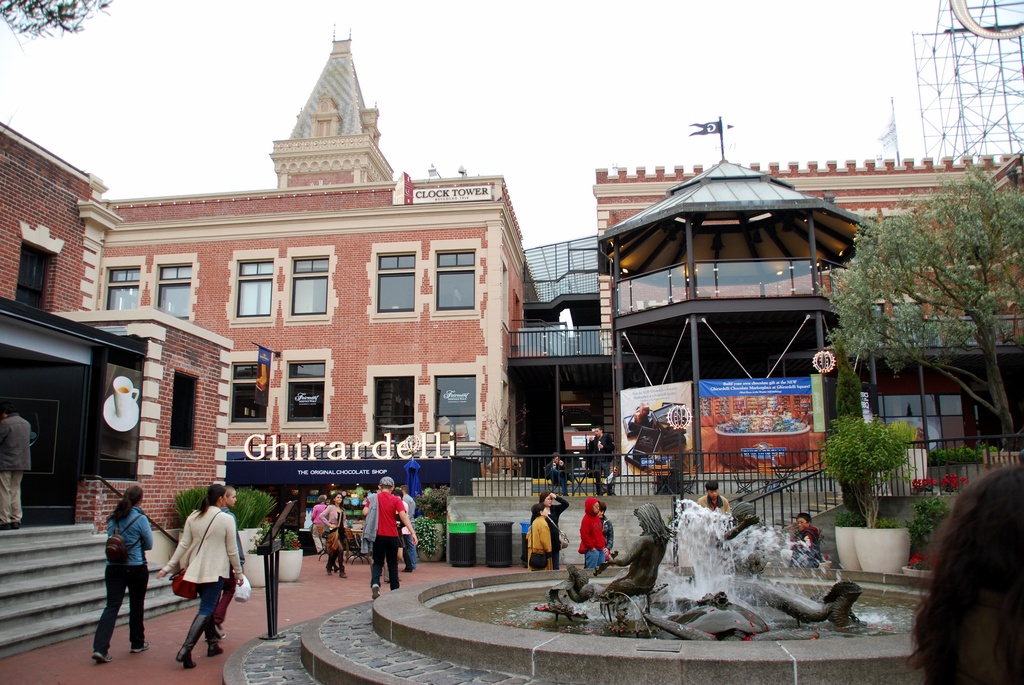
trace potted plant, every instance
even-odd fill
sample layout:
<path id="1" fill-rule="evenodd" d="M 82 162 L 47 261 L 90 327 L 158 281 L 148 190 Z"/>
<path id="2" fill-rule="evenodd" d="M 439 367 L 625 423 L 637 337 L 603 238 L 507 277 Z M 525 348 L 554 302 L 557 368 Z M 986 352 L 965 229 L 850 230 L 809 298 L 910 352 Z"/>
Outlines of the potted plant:
<path id="1" fill-rule="evenodd" d="M 177 492 L 174 496 L 174 505 L 176 514 L 179 520 L 179 527 L 168 530 L 171 539 L 154 529 L 154 548 L 147 553 L 147 560 L 152 564 L 164 565 L 174 553 L 181 530 L 187 517 L 194 511 L 198 509 L 207 492 L 207 487 L 200 486 Z"/>
<path id="2" fill-rule="evenodd" d="M 300 577 L 304 553 L 297 533 L 290 529 L 283 529 L 282 534 L 282 544 L 279 554 L 279 582 L 297 582 Z"/>
<path id="3" fill-rule="evenodd" d="M 857 571 L 862 569 L 856 552 L 855 535 L 856 529 L 863 528 L 866 524 L 864 517 L 858 512 L 846 510 L 837 513 L 835 520 L 835 537 L 840 564 L 844 570 L 850 570 Z"/>
<path id="4" fill-rule="evenodd" d="M 447 523 L 449 490 L 447 486 L 429 488 L 416 498 L 416 507 L 424 514 L 413 521 L 419 543 L 418 550 L 421 559 L 425 561 L 439 561 L 443 558 L 445 546 L 445 528 Z M 431 553 L 426 552 L 428 535 L 434 540 Z"/>
<path id="5" fill-rule="evenodd" d="M 905 574 L 914 576 L 927 575 L 921 572 L 931 570 L 930 559 L 923 551 L 927 549 L 936 528 L 949 516 L 950 508 L 943 498 L 936 498 L 917 499 L 912 505 L 915 513 L 913 520 L 904 522 L 910 534 L 911 547 L 915 552 L 903 570 Z"/>
<path id="6" fill-rule="evenodd" d="M 250 488 L 237 489 L 237 499 L 232 511 L 236 518 L 239 535 L 244 550 L 248 550 L 252 537 L 264 521 L 275 509 L 277 505 L 276 499 L 271 495 L 263 491 Z"/>
<path id="7" fill-rule="evenodd" d="M 833 427 L 825 443 L 823 454 L 828 474 L 836 480 L 846 483 L 854 495 L 858 511 L 864 518 L 866 527 L 855 532 L 855 543 L 859 562 L 863 570 L 875 572 L 898 573 L 909 555 L 910 543 L 908 530 L 901 528 L 890 528 L 879 525 L 879 503 L 884 489 L 907 464 L 907 441 L 894 429 L 877 419 L 867 422 L 857 417 L 839 417 L 833 423 Z"/>

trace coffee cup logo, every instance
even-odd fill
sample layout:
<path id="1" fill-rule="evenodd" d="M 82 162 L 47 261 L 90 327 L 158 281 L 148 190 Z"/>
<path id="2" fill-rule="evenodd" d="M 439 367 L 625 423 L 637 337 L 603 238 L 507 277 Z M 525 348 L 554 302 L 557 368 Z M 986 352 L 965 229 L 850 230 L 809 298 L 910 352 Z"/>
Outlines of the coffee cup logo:
<path id="1" fill-rule="evenodd" d="M 118 418 L 128 418 L 135 417 L 138 412 L 138 404 L 139 390 L 135 388 L 132 380 L 125 376 L 117 376 L 112 383 L 114 402 L 114 411 Z"/>

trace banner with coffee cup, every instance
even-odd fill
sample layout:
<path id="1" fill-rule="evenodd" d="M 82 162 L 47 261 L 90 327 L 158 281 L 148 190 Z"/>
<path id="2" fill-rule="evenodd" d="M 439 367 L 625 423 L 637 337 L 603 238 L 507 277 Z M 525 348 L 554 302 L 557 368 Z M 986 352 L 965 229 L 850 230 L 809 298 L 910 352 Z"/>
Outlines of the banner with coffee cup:
<path id="1" fill-rule="evenodd" d="M 108 364 L 104 384 L 104 398 L 101 406 L 102 416 L 100 436 L 100 453 L 103 458 L 125 461 L 136 461 L 138 457 L 138 442 L 141 407 L 140 397 L 141 393 L 142 375 L 140 371 L 114 364 Z"/>

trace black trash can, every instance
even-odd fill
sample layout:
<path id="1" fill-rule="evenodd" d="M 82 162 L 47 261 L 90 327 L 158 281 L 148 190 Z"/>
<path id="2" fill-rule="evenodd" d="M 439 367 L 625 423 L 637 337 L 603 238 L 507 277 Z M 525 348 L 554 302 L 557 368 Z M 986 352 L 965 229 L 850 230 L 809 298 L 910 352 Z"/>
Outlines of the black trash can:
<path id="1" fill-rule="evenodd" d="M 476 565 L 476 522 L 452 522 L 448 524 L 449 534 L 449 540 L 448 559 L 451 566 L 458 567 L 472 567 Z"/>
<path id="2" fill-rule="evenodd" d="M 512 522 L 498 521 L 484 522 L 485 528 L 485 548 L 486 566 L 491 567 L 510 567 L 512 563 Z"/>

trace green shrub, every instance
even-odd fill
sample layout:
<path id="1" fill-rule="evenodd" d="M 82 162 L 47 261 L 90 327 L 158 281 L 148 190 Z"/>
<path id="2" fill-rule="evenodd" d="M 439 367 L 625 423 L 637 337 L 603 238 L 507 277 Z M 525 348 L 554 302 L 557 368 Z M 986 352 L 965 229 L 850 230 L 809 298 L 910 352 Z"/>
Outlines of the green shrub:
<path id="1" fill-rule="evenodd" d="M 917 440 L 918 430 L 915 426 L 903 421 L 897 421 L 889 424 L 891 431 L 905 443 L 908 444 Z"/>
<path id="2" fill-rule="evenodd" d="M 448 485 L 436 488 L 428 488 L 420 496 L 415 499 L 417 508 L 423 512 L 424 516 L 442 521 L 447 521 L 449 489 Z"/>
<path id="3" fill-rule="evenodd" d="M 875 529 L 896 529 L 901 528 L 901 525 L 896 518 L 882 517 L 877 517 Z"/>
<path id="4" fill-rule="evenodd" d="M 268 493 L 251 488 L 237 489 L 237 501 L 232 510 L 237 520 L 238 529 L 256 528 L 274 511 L 277 505 L 276 499 Z"/>
<path id="5" fill-rule="evenodd" d="M 441 522 L 426 516 L 421 516 L 413 519 L 413 526 L 418 540 L 417 549 L 419 553 L 427 556 L 431 556 L 435 554 L 441 541 L 436 524 Z"/>
<path id="6" fill-rule="evenodd" d="M 950 513 L 950 508 L 943 498 L 937 497 L 927 497 L 913 501 L 913 507 L 915 514 L 913 519 L 905 522 L 910 534 L 911 542 L 913 549 L 920 550 L 924 548 L 930 540 L 934 531 Z"/>
<path id="7" fill-rule="evenodd" d="M 980 444 L 976 449 L 965 445 L 953 448 L 942 448 L 930 450 L 928 456 L 928 462 L 929 466 L 944 466 L 948 464 L 975 463 L 980 463 L 985 449 L 985 444 Z"/>
<path id="8" fill-rule="evenodd" d="M 875 528 L 882 486 L 894 477 L 907 462 L 906 444 L 889 425 L 877 419 L 867 423 L 858 417 L 839 417 L 833 421 L 832 430 L 826 440 L 822 454 L 828 475 L 839 482 L 845 483 L 855 497 L 856 505 L 865 519 L 868 528 Z"/>
<path id="9" fill-rule="evenodd" d="M 835 527 L 866 527 L 866 522 L 863 516 L 858 512 L 846 510 L 837 513 L 835 520 Z"/>
<path id="10" fill-rule="evenodd" d="M 192 512 L 198 510 L 207 494 L 207 486 L 197 486 L 186 490 L 180 491 L 174 495 L 175 509 L 180 521 L 181 528 L 183 527 L 186 520 Z"/>

